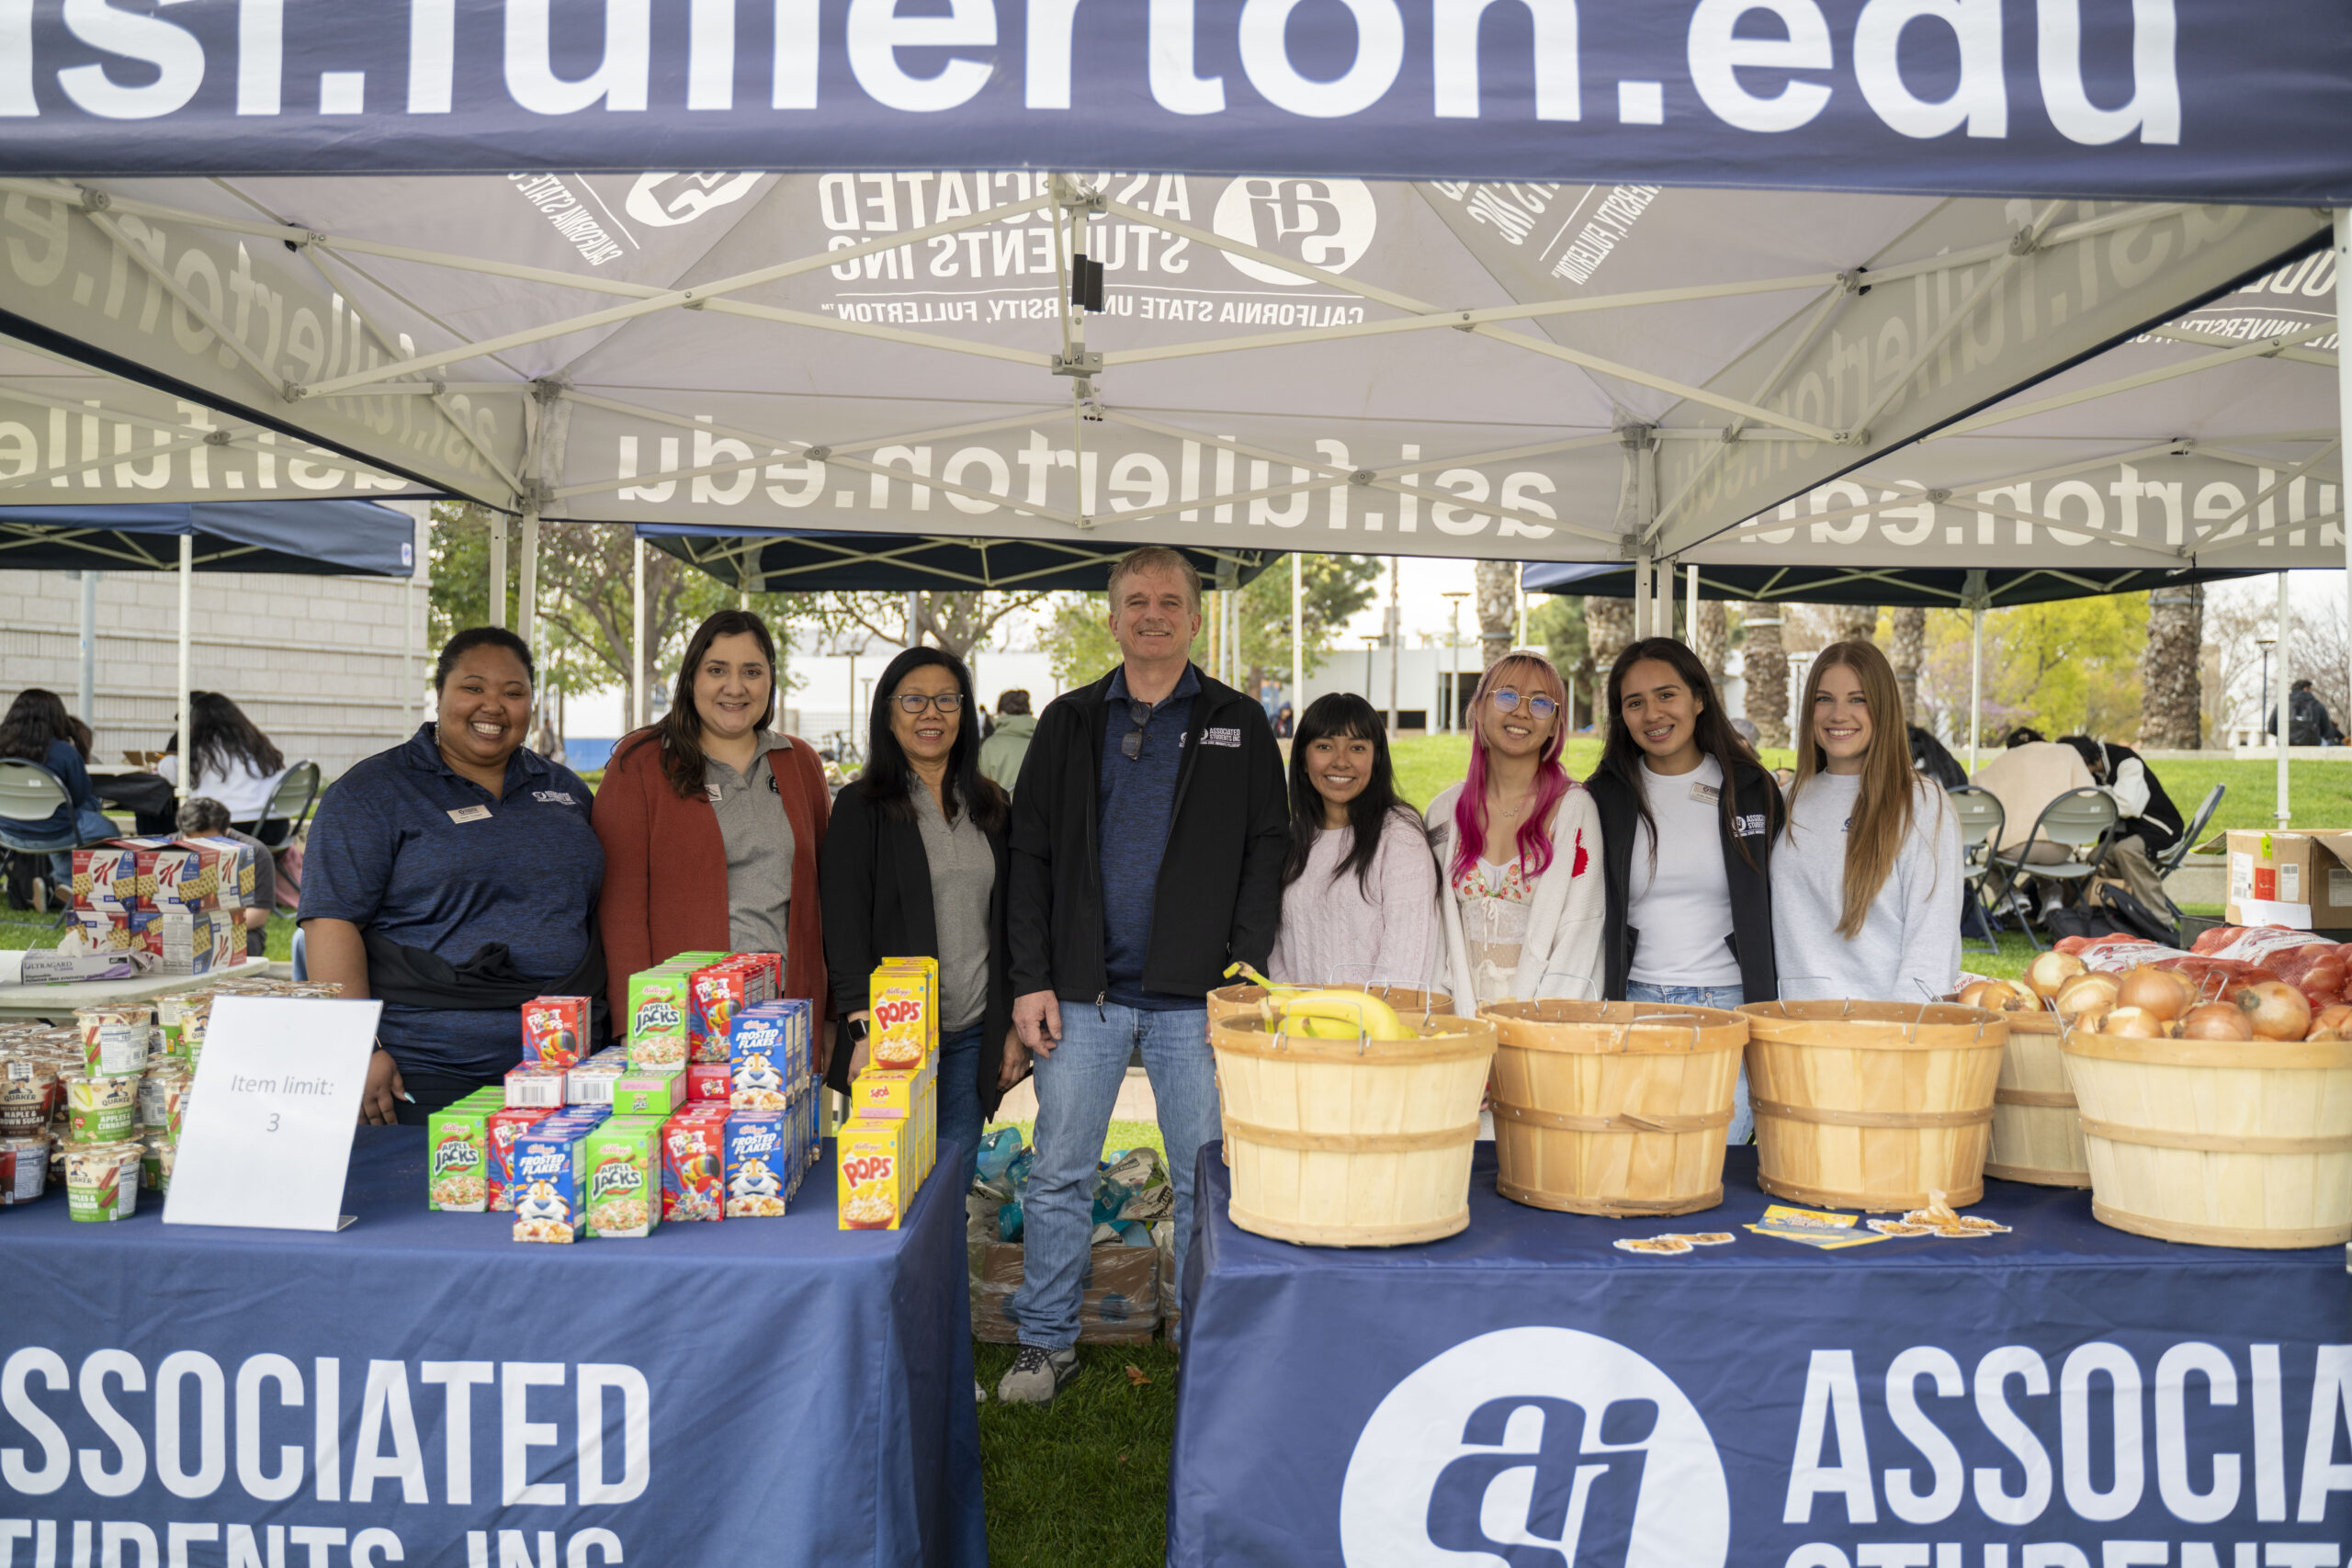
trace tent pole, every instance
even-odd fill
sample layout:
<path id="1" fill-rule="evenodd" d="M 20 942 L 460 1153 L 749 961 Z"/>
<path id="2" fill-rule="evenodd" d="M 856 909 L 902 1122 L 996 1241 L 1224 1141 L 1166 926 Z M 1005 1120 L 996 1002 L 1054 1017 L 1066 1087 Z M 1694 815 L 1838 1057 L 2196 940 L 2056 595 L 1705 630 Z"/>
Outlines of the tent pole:
<path id="1" fill-rule="evenodd" d="M 1632 630 L 1634 640 L 1643 640 L 1650 635 L 1649 623 L 1654 583 L 1651 558 L 1645 553 L 1637 557 L 1634 573 L 1634 622 Z"/>
<path id="2" fill-rule="evenodd" d="M 428 656 L 432 514 L 430 502 L 413 502 L 414 560 L 409 583 L 407 615 L 403 639 L 403 733 L 413 734 L 423 722 L 416 710 L 421 701 L 421 677 L 415 660 Z M 424 600 L 420 617 L 420 594 Z"/>
<path id="3" fill-rule="evenodd" d="M 183 801 L 187 799 L 193 769 L 191 763 L 192 728 L 189 710 L 191 698 L 190 625 L 192 611 L 193 532 L 179 535 L 177 644 L 177 738 L 176 797 Z"/>
<path id="4" fill-rule="evenodd" d="M 515 628 L 526 646 L 534 642 L 536 635 L 536 601 L 540 518 L 534 504 L 524 513 L 521 525 L 521 557 L 519 568 Z"/>
<path id="5" fill-rule="evenodd" d="M 2352 426 L 2352 353 L 2346 352 L 2352 338 L 2352 208 L 2340 208 L 2335 212 L 2334 237 L 2336 265 L 2336 309 L 2338 331 L 2339 440 Z M 2346 540 L 2347 626 L 2352 628 L 2352 524 L 2341 527 Z M 2352 495 L 2352 474 L 2346 474 L 2346 484 L 2339 487 L 2339 495 Z"/>
<path id="6" fill-rule="evenodd" d="M 1294 716 L 1294 728 L 1304 709 L 1304 665 L 1303 624 L 1304 592 L 1303 555 L 1295 551 L 1291 555 L 1292 579 L 1291 612 L 1292 674 L 1291 704 Z"/>
<path id="7" fill-rule="evenodd" d="M 85 724 L 94 726 L 96 608 L 98 571 L 85 569 L 81 573 L 79 615 L 77 716 Z"/>
<path id="8" fill-rule="evenodd" d="M 2275 824 L 2279 830 L 2287 829 L 2290 817 L 2290 694 L 2292 660 L 2290 653 L 2291 620 L 2289 572 L 2282 570 L 2277 574 L 2277 656 L 2273 700 L 2278 729 L 2276 751 Z"/>
<path id="9" fill-rule="evenodd" d="M 632 728 L 642 728 L 647 724 L 649 706 L 645 689 L 646 669 L 645 650 L 646 621 L 645 580 L 645 547 L 642 538 L 632 530 L 633 582 L 632 633 L 629 654 L 631 670 L 629 684 L 633 709 Z"/>
<path id="10" fill-rule="evenodd" d="M 1978 751 L 1982 729 L 1982 649 L 1983 610 L 1980 606 L 1971 609 L 1972 631 L 1972 688 L 1969 740 L 1969 771 L 1973 777 L 1978 767 Z"/>
<path id="11" fill-rule="evenodd" d="M 1683 640 L 1695 650 L 1697 644 L 1697 630 L 1700 620 L 1700 570 L 1694 563 L 1686 568 L 1686 580 L 1687 587 Z"/>
<path id="12" fill-rule="evenodd" d="M 490 522 L 488 606 L 487 624 L 503 627 L 509 626 L 507 600 L 507 544 L 506 517 L 502 513 L 493 513 Z"/>
<path id="13" fill-rule="evenodd" d="M 1401 623 L 1399 605 L 1401 558 L 1391 556 L 1391 592 L 1386 628 L 1390 653 L 1387 730 L 1392 743 L 1399 737 L 1398 703 L 1398 685 L 1400 663 Z"/>

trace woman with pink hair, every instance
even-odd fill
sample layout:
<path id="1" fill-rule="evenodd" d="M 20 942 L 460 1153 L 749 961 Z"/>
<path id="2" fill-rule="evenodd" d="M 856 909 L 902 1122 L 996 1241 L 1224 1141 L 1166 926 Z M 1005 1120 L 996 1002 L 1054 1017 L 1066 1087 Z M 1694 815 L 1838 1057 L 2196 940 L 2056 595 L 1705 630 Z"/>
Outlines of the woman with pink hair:
<path id="1" fill-rule="evenodd" d="M 1426 817 L 1446 884 L 1443 909 L 1453 996 L 1458 1012 L 1509 999 L 1600 998 L 1606 897 L 1601 872 L 1600 822 L 1593 798 L 1560 764 L 1566 689 L 1556 669 L 1542 655 L 1521 649 L 1506 656 L 1485 673 L 1468 707 L 1473 740 L 1467 778 L 1433 800 Z"/>

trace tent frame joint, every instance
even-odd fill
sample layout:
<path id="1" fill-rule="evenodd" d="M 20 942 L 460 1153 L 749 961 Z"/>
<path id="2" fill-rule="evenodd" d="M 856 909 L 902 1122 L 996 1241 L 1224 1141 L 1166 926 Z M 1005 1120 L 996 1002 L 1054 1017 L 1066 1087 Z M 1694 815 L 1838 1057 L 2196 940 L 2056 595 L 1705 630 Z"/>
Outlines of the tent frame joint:
<path id="1" fill-rule="evenodd" d="M 1051 373 L 1057 376 L 1089 378 L 1102 373 L 1103 369 L 1103 355 L 1098 351 L 1079 350 L 1071 353 L 1055 353 L 1050 359 Z"/>

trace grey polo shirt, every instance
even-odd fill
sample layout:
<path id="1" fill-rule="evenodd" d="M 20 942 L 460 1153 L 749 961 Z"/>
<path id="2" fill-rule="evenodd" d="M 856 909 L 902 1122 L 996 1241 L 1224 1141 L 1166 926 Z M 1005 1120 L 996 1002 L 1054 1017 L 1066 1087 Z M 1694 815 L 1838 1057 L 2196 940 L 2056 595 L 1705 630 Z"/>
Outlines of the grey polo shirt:
<path id="1" fill-rule="evenodd" d="M 930 788 L 918 778 L 910 778 L 910 791 L 930 872 L 940 975 L 943 1036 L 959 1032 L 983 1021 L 987 1006 L 989 946 L 989 911 L 995 874 L 994 853 L 986 835 L 973 820 L 969 807 L 960 809 L 953 826 L 946 821 Z"/>
<path id="2" fill-rule="evenodd" d="M 784 953 L 786 949 L 795 838 L 771 769 L 769 751 L 789 750 L 790 741 L 763 729 L 756 733 L 759 749 L 748 775 L 706 754 L 706 792 L 718 820 L 727 854 L 730 947 L 737 952 Z"/>

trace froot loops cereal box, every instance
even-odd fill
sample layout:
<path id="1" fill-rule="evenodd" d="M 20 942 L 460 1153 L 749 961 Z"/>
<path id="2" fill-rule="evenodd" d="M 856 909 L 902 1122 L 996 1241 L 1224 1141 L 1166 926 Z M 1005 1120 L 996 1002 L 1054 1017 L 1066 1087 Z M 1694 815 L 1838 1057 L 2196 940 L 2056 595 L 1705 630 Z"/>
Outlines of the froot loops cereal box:
<path id="1" fill-rule="evenodd" d="M 707 1063 L 726 1061 L 732 1021 L 746 1010 L 775 999 L 780 958 L 771 954 L 739 953 L 695 971 L 691 977 L 688 1030 L 689 1055 L 691 1061 Z"/>
<path id="2" fill-rule="evenodd" d="M 731 1069 L 729 1064 L 707 1064 L 696 1063 L 689 1066 L 686 1071 L 686 1099 L 689 1106 L 700 1103 L 715 1102 L 723 1107 L 731 1101 Z"/>
<path id="3" fill-rule="evenodd" d="M 855 1117 L 836 1134 L 838 1223 L 841 1229 L 898 1229 L 915 1188 L 909 1157 L 912 1136 L 910 1122 L 901 1119 Z"/>
<path id="4" fill-rule="evenodd" d="M 523 1063 L 567 1069 L 578 1064 L 585 1054 L 590 1034 L 591 998 L 544 996 L 528 1002 L 521 1009 Z"/>
<path id="5" fill-rule="evenodd" d="M 869 1059 L 876 1066 L 917 1068 L 934 1053 L 937 1045 L 938 1005 L 937 968 L 935 959 L 888 958 L 874 971 L 869 983 Z"/>
<path id="6" fill-rule="evenodd" d="M 510 1212 L 514 1209 L 514 1156 L 515 1142 L 526 1132 L 556 1112 L 549 1109 L 510 1107 L 491 1112 L 486 1119 L 486 1152 L 485 1168 L 489 1211 Z"/>
<path id="7" fill-rule="evenodd" d="M 728 1114 L 723 1107 L 689 1108 L 671 1117 L 662 1126 L 661 1156 L 661 1217 L 664 1222 L 723 1220 L 726 1216 L 725 1163 Z"/>
<path id="8" fill-rule="evenodd" d="M 727 1217 L 776 1217 L 785 1214 L 790 1189 L 791 1132 L 786 1111 L 733 1110 L 726 1119 L 725 1159 L 726 1211 Z"/>

